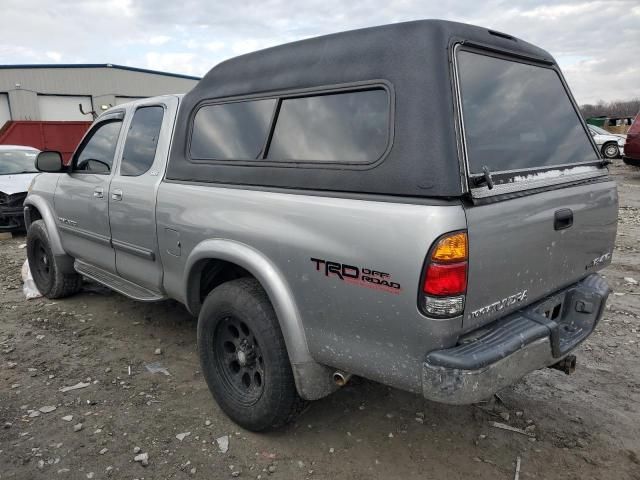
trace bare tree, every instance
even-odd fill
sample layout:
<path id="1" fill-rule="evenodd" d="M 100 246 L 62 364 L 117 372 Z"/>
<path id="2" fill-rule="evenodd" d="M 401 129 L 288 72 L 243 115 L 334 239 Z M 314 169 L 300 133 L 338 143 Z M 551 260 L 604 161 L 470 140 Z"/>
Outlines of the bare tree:
<path id="1" fill-rule="evenodd" d="M 640 112 L 640 98 L 636 98 L 628 101 L 614 101 L 608 102 L 600 101 L 596 104 L 585 104 L 580 106 L 580 110 L 584 118 L 588 118 L 597 116 L 616 117 L 633 117 Z"/>

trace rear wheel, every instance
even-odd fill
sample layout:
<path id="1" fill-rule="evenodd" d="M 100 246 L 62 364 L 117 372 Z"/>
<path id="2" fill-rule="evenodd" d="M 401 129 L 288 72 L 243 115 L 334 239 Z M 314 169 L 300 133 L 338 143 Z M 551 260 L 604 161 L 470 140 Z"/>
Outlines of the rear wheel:
<path id="1" fill-rule="evenodd" d="M 602 153 L 605 158 L 610 159 L 617 158 L 619 155 L 619 148 L 617 144 L 613 142 L 609 142 L 609 143 L 604 144 L 602 148 Z"/>
<path id="2" fill-rule="evenodd" d="M 205 300 L 198 321 L 198 347 L 202 368 L 209 388 L 220 407 L 232 420 L 248 430 L 261 431 L 281 427 L 294 419 L 304 406 L 304 402 L 298 395 L 286 348 L 276 315 L 266 294 L 255 279 L 243 278 L 225 283 L 213 290 Z"/>
<path id="3" fill-rule="evenodd" d="M 74 294 L 80 290 L 82 283 L 82 277 L 76 273 L 63 273 L 50 247 L 49 239 L 45 224 L 42 220 L 37 220 L 32 223 L 29 228 L 27 234 L 27 256 L 30 268 L 35 284 L 42 295 L 51 299 L 66 297 Z"/>

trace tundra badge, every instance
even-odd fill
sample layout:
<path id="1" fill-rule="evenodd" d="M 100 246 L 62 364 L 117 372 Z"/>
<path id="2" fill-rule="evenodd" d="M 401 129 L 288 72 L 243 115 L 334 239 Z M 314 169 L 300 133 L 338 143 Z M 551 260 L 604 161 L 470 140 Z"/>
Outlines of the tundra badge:
<path id="1" fill-rule="evenodd" d="M 486 315 L 491 313 L 500 311 L 509 306 L 519 303 L 523 302 L 527 297 L 527 290 L 523 290 L 493 303 L 482 307 L 475 310 L 471 312 L 470 316 L 473 318 L 478 318 Z"/>

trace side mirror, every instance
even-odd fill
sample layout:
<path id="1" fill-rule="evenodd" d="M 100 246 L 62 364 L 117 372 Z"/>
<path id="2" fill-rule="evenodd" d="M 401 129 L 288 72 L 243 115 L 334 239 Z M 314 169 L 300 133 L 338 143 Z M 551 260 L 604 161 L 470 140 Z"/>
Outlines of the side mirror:
<path id="1" fill-rule="evenodd" d="M 35 166 L 38 171 L 42 172 L 55 173 L 59 173 L 67 170 L 63 165 L 63 161 L 61 153 L 56 151 L 42 151 L 36 156 Z"/>

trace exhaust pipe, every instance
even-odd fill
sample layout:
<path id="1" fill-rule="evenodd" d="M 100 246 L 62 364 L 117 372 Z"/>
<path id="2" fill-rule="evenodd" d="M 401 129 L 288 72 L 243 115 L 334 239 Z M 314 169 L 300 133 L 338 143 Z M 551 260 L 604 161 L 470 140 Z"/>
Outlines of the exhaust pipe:
<path id="1" fill-rule="evenodd" d="M 560 361 L 550 366 L 549 368 L 556 369 L 561 371 L 568 375 L 569 375 L 575 372 L 577 359 L 575 355 L 568 355 Z"/>
<path id="2" fill-rule="evenodd" d="M 352 374 L 345 372 L 341 371 L 337 371 L 333 373 L 333 379 L 336 384 L 340 387 L 342 387 L 347 384 L 352 375 Z"/>

